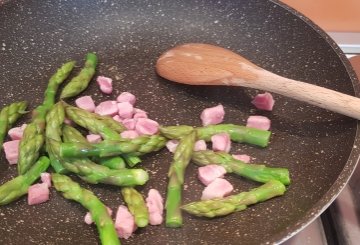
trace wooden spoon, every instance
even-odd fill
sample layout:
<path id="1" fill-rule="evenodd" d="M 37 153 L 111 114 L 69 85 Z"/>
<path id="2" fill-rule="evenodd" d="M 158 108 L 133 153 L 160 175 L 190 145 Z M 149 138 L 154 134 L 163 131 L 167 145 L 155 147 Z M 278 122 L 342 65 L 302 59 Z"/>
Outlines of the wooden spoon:
<path id="1" fill-rule="evenodd" d="M 181 83 L 193 85 L 217 85 L 240 86 L 254 88 L 276 93 L 321 107 L 336 112 L 358 119 L 360 119 L 360 99 L 355 97 L 325 88 L 280 76 L 261 68 L 252 63 L 243 57 L 229 50 L 216 46 L 205 44 L 191 43 L 178 46 L 167 51 L 159 57 L 156 66 L 157 73 L 161 76 L 169 80 Z"/>

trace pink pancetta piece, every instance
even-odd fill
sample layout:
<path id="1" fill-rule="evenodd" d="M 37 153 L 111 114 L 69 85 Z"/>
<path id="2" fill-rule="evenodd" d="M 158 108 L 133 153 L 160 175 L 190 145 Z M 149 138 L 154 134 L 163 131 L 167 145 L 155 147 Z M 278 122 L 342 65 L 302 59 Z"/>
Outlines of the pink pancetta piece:
<path id="1" fill-rule="evenodd" d="M 122 103 L 117 103 L 118 111 L 119 116 L 124 119 L 126 118 L 130 118 L 129 119 L 133 117 L 134 111 L 133 105 L 128 102 L 120 102 Z"/>
<path id="2" fill-rule="evenodd" d="M 35 184 L 29 187 L 28 190 L 28 205 L 32 205 L 39 204 L 45 202 L 49 200 L 49 188 L 47 183 L 42 183 L 40 184 Z"/>
<path id="3" fill-rule="evenodd" d="M 225 133 L 218 133 L 220 134 L 216 134 L 211 137 L 212 147 L 213 150 L 216 151 L 220 151 L 229 152 L 231 148 L 231 140 L 229 134 Z"/>
<path id="4" fill-rule="evenodd" d="M 231 156 L 235 159 L 242 161 L 246 163 L 249 163 L 251 161 L 251 157 L 249 155 L 243 154 L 234 154 Z"/>
<path id="5" fill-rule="evenodd" d="M 201 182 L 205 185 L 207 186 L 217 178 L 223 178 L 224 174 L 226 173 L 226 169 L 223 167 L 218 165 L 212 164 L 204 166 L 198 168 L 198 177 Z"/>
<path id="6" fill-rule="evenodd" d="M 261 110 L 273 111 L 272 110 L 275 102 L 272 95 L 270 93 L 266 92 L 265 93 L 256 95 L 252 101 L 251 102 L 255 107 Z"/>
<path id="7" fill-rule="evenodd" d="M 249 127 L 255 128 L 263 130 L 269 130 L 271 125 L 271 120 L 264 116 L 251 116 L 247 119 L 247 123 L 246 126 Z"/>
<path id="8" fill-rule="evenodd" d="M 101 91 L 106 94 L 111 94 L 113 90 L 112 83 L 112 79 L 104 76 L 98 76 L 96 80 L 98 84 Z"/>
<path id="9" fill-rule="evenodd" d="M 122 138 L 133 139 L 139 137 L 139 135 L 137 131 L 133 130 L 127 130 L 122 132 L 121 131 L 120 135 Z"/>
<path id="10" fill-rule="evenodd" d="M 115 224 L 115 228 L 119 237 L 121 238 L 128 239 L 136 229 L 135 221 L 133 215 L 131 214 L 126 206 L 120 205 L 118 208 L 116 215 Z"/>
<path id="11" fill-rule="evenodd" d="M 11 128 L 8 132 L 9 137 L 13 140 L 21 140 L 23 136 L 23 133 L 27 125 L 28 124 L 23 124 L 22 126 L 18 127 Z"/>
<path id="12" fill-rule="evenodd" d="M 123 120 L 121 119 L 119 115 L 116 115 L 112 117 L 114 120 L 120 122 L 121 124 Z"/>
<path id="13" fill-rule="evenodd" d="M 229 194 L 230 194 L 233 189 L 233 187 L 231 183 L 224 179 L 220 178 L 217 178 L 213 181 L 206 187 L 205 188 L 202 193 L 201 200 L 207 200 L 215 198 L 221 198 Z"/>
<path id="14" fill-rule="evenodd" d="M 159 125 L 156 121 L 146 118 L 138 118 L 135 126 L 135 130 L 141 135 L 145 134 L 148 135 L 153 135 L 157 133 L 159 129 Z"/>
<path id="15" fill-rule="evenodd" d="M 6 159 L 7 159 L 9 164 L 17 164 L 19 152 L 19 146 L 20 140 L 11 140 L 13 141 L 8 141 L 4 143 L 3 142 L 3 147 L 5 154 Z"/>
<path id="16" fill-rule="evenodd" d="M 133 117 L 134 119 L 141 118 L 148 118 L 147 112 L 146 112 L 143 110 L 136 108 L 134 109 L 134 113 Z"/>
<path id="17" fill-rule="evenodd" d="M 51 187 L 51 174 L 47 172 L 43 172 L 42 174 L 41 172 L 41 179 L 42 183 L 44 183 L 48 185 L 48 187 Z"/>
<path id="18" fill-rule="evenodd" d="M 134 105 L 136 101 L 136 96 L 129 92 L 124 92 L 120 94 L 117 98 L 117 102 L 128 102 L 133 105 Z"/>
<path id="19" fill-rule="evenodd" d="M 122 119 L 122 124 L 129 130 L 134 130 L 135 128 L 135 127 L 137 120 L 133 119 L 129 119 L 127 118 L 123 120 Z"/>
<path id="20" fill-rule="evenodd" d="M 84 217 L 84 222 L 89 225 L 90 225 L 94 222 L 93 220 L 90 212 L 87 212 L 85 216 Z M 106 207 L 107 211 L 107 213 L 110 215 L 108 216 L 112 216 L 113 211 L 108 207 Z"/>
<path id="21" fill-rule="evenodd" d="M 194 151 L 203 151 L 207 149 L 207 146 L 205 141 L 203 140 L 198 140 L 197 142 L 196 140 L 194 147 Z"/>
<path id="22" fill-rule="evenodd" d="M 178 144 L 179 144 L 179 141 L 177 140 L 173 140 L 175 139 L 167 141 L 166 146 L 166 147 L 170 152 L 174 153 L 176 149 Z"/>
<path id="23" fill-rule="evenodd" d="M 73 123 L 70 119 L 66 118 L 64 118 L 64 123 L 70 126 L 74 125 L 73 124 Z"/>
<path id="24" fill-rule="evenodd" d="M 149 223 L 152 225 L 160 225 L 163 221 L 163 212 L 164 208 L 163 199 L 160 194 L 158 190 L 154 189 L 150 189 L 148 193 L 148 197 L 146 199 L 146 204 L 148 209 L 149 215 Z"/>
<path id="25" fill-rule="evenodd" d="M 86 135 L 86 138 L 88 142 L 93 143 L 98 143 L 102 141 L 101 135 L 95 134 L 88 134 L 90 135 Z"/>
<path id="26" fill-rule="evenodd" d="M 96 107 L 94 112 L 100 115 L 114 116 L 114 115 L 118 114 L 118 109 L 117 102 L 115 101 L 105 101 L 103 102 L 102 102 Z"/>
<path id="27" fill-rule="evenodd" d="M 203 126 L 218 124 L 222 122 L 225 114 L 223 106 L 220 104 L 217 106 L 213 107 L 204 109 L 202 112 L 200 117 L 202 121 Z"/>
<path id="28" fill-rule="evenodd" d="M 95 104 L 91 96 L 84 96 L 75 100 L 75 102 L 76 106 L 80 108 L 90 112 L 94 112 L 95 108 Z"/>

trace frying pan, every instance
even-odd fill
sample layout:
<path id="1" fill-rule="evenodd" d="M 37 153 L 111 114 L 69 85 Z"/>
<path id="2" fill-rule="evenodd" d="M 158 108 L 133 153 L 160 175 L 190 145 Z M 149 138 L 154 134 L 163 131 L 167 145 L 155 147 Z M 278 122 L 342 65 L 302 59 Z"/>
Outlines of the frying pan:
<path id="1" fill-rule="evenodd" d="M 287 98 L 275 95 L 276 104 L 273 112 L 256 111 L 251 105 L 251 98 L 260 91 L 245 88 L 195 87 L 175 84 L 158 77 L 154 70 L 154 64 L 161 53 L 177 44 L 199 42 L 215 44 L 238 52 L 260 66 L 285 77 L 306 81 L 352 95 L 359 96 L 359 85 L 347 60 L 333 41 L 321 30 L 305 17 L 279 2 L 258 0 L 246 1 L 157 1 L 153 0 L 143 1 L 66 1 L 10 0 L 0 5 L 0 42 L 1 106 L 22 98 L 28 100 L 32 109 L 41 102 L 48 77 L 66 60 L 75 59 L 81 67 L 85 53 L 91 51 L 97 52 L 100 62 L 97 74 L 113 77 L 115 90 L 113 95 L 101 95 L 94 81 L 84 94 L 91 94 L 96 101 L 112 99 L 121 91 L 130 91 L 138 96 L 137 107 L 147 110 L 151 118 L 164 125 L 184 124 L 200 126 L 198 115 L 206 107 L 223 104 L 226 111 L 226 122 L 244 124 L 249 115 L 258 114 L 268 116 L 272 121 L 273 136 L 269 147 L 264 149 L 238 144 L 233 145 L 233 152 L 248 154 L 271 166 L 287 167 L 291 172 L 292 182 L 284 196 L 250 207 L 246 211 L 211 220 L 196 218 L 184 214 L 184 226 L 179 229 L 172 229 L 162 226 L 139 229 L 134 236 L 122 244 L 243 244 L 281 243 L 302 229 L 326 209 L 346 184 L 358 161 L 359 151 L 358 122 L 352 119 Z M 25 198 L 0 209 L 0 244 L 95 244 L 99 242 L 95 227 L 84 224 L 83 217 L 86 211 L 78 204 L 64 199 L 52 189 L 50 202 L 35 206 L 28 206 Z M 147 185 L 138 189 L 143 193 L 154 187 L 165 195 L 167 179 L 166 175 L 172 155 L 164 151 L 144 157 L 142 166 L 149 171 L 151 178 Z M 196 179 L 196 166 L 190 165 L 187 172 L 183 203 L 200 199 L 202 187 Z M 113 210 L 122 202 L 118 188 L 106 186 L 90 186 L 80 182 L 83 186 L 91 189 Z M 0 182 L 16 177 L 15 167 L 8 165 L 1 153 Z M 258 184 L 230 175 L 229 180 L 235 187 L 235 192 L 245 191 Z"/>

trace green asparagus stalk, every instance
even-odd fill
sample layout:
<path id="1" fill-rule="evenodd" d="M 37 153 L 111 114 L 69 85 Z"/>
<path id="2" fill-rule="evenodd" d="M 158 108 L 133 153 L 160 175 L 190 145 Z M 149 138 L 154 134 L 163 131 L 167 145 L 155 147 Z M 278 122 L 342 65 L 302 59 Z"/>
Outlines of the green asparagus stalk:
<path id="1" fill-rule="evenodd" d="M 106 207 L 94 194 L 94 193 L 82 187 L 77 183 L 73 181 L 67 176 L 54 173 L 56 174 L 52 174 L 52 180 L 57 191 L 61 192 L 66 199 L 73 200 L 79 203 L 88 210 L 90 211 L 91 216 L 95 223 L 97 227 L 100 237 L 101 243 L 104 245 L 115 245 L 120 244 L 114 224 L 112 220 L 107 211 Z"/>
<path id="2" fill-rule="evenodd" d="M 211 136 L 220 133 L 228 133 L 232 141 L 242 143 L 246 143 L 262 147 L 266 147 L 268 145 L 270 138 L 272 132 L 264 130 L 231 124 L 219 124 L 217 125 L 211 125 L 203 127 L 195 128 L 197 135 L 198 139 L 202 139 L 206 141 L 211 141 Z M 166 137 L 172 139 L 178 139 L 192 130 L 192 126 L 183 125 L 175 126 L 161 127 L 160 132 Z"/>
<path id="3" fill-rule="evenodd" d="M 149 221 L 149 215 L 148 210 L 143 197 L 136 189 L 129 187 L 125 187 L 121 189 L 122 197 L 123 195 L 124 200 L 128 207 L 130 212 L 134 215 L 135 222 L 138 227 L 144 227 L 148 225 Z"/>
<path id="4" fill-rule="evenodd" d="M 195 216 L 212 218 L 214 217 L 227 215 L 231 213 L 244 210 L 250 205 L 265 201 L 274 197 L 283 195 L 286 190 L 285 186 L 280 182 L 276 180 L 272 180 L 259 187 L 251 190 L 247 192 L 243 192 L 236 195 L 229 196 L 225 198 L 219 198 L 201 201 L 190 203 L 185 205 L 181 207 L 181 209 Z"/>
<path id="5" fill-rule="evenodd" d="M 94 161 L 101 165 L 105 166 L 111 169 L 122 169 L 126 167 L 125 162 L 123 158 L 119 156 L 115 156 L 113 157 L 109 157 L 99 158 L 96 160 Z"/>
<path id="6" fill-rule="evenodd" d="M 68 76 L 75 65 L 75 61 L 71 61 L 66 63 L 60 68 L 57 71 L 50 79 L 46 90 L 45 91 L 45 95 L 43 103 L 34 110 L 32 116 L 32 120 L 30 124 L 28 124 L 24 131 L 23 137 L 20 142 L 19 151 L 18 170 L 19 174 L 24 174 L 35 162 L 39 156 L 39 152 L 44 143 L 45 139 L 45 118 L 47 113 L 54 104 L 56 92 L 59 86 Z"/>
<path id="7" fill-rule="evenodd" d="M 277 168 L 267 167 L 261 164 L 248 164 L 242 161 L 233 158 L 231 155 L 224 152 L 216 152 L 208 150 L 203 151 L 197 151 L 193 153 L 192 157 L 192 161 L 196 164 L 202 166 L 212 164 L 216 164 L 220 165 L 224 167 L 228 173 L 233 173 L 258 182 L 265 183 L 271 180 L 277 180 L 286 185 L 290 185 L 290 178 L 288 169 L 284 168 Z"/>
<path id="8" fill-rule="evenodd" d="M 24 175 L 20 175 L 9 181 L 5 183 L 0 186 L 0 205 L 5 205 L 11 202 L 16 200 L 27 193 L 30 186 L 39 178 L 41 173 L 46 171 L 50 164 L 48 158 L 42 155 L 38 160 Z"/>
<path id="9" fill-rule="evenodd" d="M 117 140 L 121 139 L 119 133 L 125 130 L 125 127 L 120 123 L 116 121 L 110 117 L 103 116 L 93 113 L 87 111 L 79 108 L 68 105 L 67 104 L 65 108 L 67 117 L 82 127 L 83 127 L 94 133 L 101 135 L 103 139 Z"/>
<path id="10" fill-rule="evenodd" d="M 68 117 L 81 126 L 89 130 L 94 133 L 100 134 L 104 140 L 121 140 L 120 133 L 125 130 L 125 127 L 120 123 L 116 121 L 110 117 L 102 116 L 71 106 L 67 106 L 66 111 Z M 124 155 L 125 160 L 128 164 L 128 165 L 132 167 L 141 162 L 141 160 L 138 156 L 134 155 Z"/>
<path id="11" fill-rule="evenodd" d="M 159 135 L 154 135 L 150 136 L 144 135 L 133 139 L 123 139 L 116 141 L 104 140 L 103 142 L 95 144 L 85 144 L 76 142 L 70 143 L 65 143 L 61 144 L 60 151 L 62 157 L 86 157 L 93 156 L 102 157 L 115 156 L 130 153 L 137 156 L 152 152 L 157 151 L 164 147 L 166 143 L 166 139 Z"/>
<path id="12" fill-rule="evenodd" d="M 188 134 L 194 130 L 195 128 L 191 126 L 185 125 L 180 125 L 178 126 L 160 126 L 160 129 L 159 129 L 162 135 L 169 139 L 177 139 L 177 140 L 181 139 L 181 137 Z"/>
<path id="13" fill-rule="evenodd" d="M 78 75 L 73 78 L 72 79 L 64 88 L 61 93 L 60 98 L 63 99 L 73 97 L 79 94 L 87 88 L 89 83 L 94 75 L 97 63 L 97 56 L 93 53 L 89 53 L 86 55 L 86 59 L 85 64 L 83 68 Z"/>
<path id="14" fill-rule="evenodd" d="M 81 143 L 88 144 L 88 142 L 84 136 L 76 129 L 68 125 L 64 125 L 62 130 L 64 142 L 77 142 Z M 125 168 L 125 162 L 122 157 L 118 156 L 114 157 L 112 157 L 98 158 L 94 160 L 96 162 L 111 169 L 121 169 Z"/>
<path id="15" fill-rule="evenodd" d="M 180 208 L 181 204 L 182 196 L 182 188 L 184 181 L 185 170 L 191 159 L 196 138 L 196 132 L 192 130 L 189 134 L 182 137 L 175 151 L 173 160 L 170 167 L 168 175 L 169 179 L 167 190 L 166 204 L 166 227 L 178 227 L 182 226 L 182 216 Z"/>
<path id="16" fill-rule="evenodd" d="M 149 177 L 146 171 L 139 169 L 131 169 L 121 168 L 115 170 L 109 168 L 105 166 L 99 165 L 93 162 L 89 159 L 85 157 L 79 158 L 68 158 L 64 159 L 60 156 L 58 157 L 63 160 L 61 160 L 64 167 L 69 171 L 77 174 L 85 181 L 94 184 L 101 183 L 114 185 L 119 186 L 128 186 L 143 185 L 148 181 Z M 65 142 L 74 143 L 81 141 L 83 141 L 81 133 L 75 129 L 69 126 L 63 126 L 63 138 Z M 51 142 L 58 151 L 58 155 L 60 150 L 60 142 Z M 79 137 L 70 137 L 76 135 Z M 119 167 L 119 164 L 116 166 Z"/>
<path id="17" fill-rule="evenodd" d="M 21 102 L 16 102 L 6 106 L 1 110 L 0 115 L 0 148 L 1 148 L 5 137 L 8 131 L 20 116 L 25 113 L 25 110 L 27 106 L 27 102 L 25 101 L 19 101 Z"/>
<path id="18" fill-rule="evenodd" d="M 49 156 L 51 165 L 57 173 L 66 173 L 67 171 L 63 165 L 61 157 L 59 155 L 59 146 L 58 142 L 61 142 L 61 128 L 64 121 L 65 115 L 64 108 L 62 102 L 59 102 L 53 106 L 48 113 L 46 117 L 46 129 L 45 133 L 46 139 L 46 150 Z"/>

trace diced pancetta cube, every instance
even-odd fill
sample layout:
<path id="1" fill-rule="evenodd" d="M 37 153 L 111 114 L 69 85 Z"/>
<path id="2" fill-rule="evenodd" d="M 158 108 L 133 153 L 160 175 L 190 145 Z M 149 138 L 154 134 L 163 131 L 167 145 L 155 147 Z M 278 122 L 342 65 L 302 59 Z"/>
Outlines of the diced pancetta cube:
<path id="1" fill-rule="evenodd" d="M 118 113 L 120 117 L 124 119 L 127 118 L 131 119 L 134 113 L 134 110 L 133 105 L 128 102 L 122 102 L 117 104 L 118 108 Z"/>
<path id="2" fill-rule="evenodd" d="M 112 93 L 113 89 L 112 84 L 112 79 L 104 76 L 98 76 L 97 78 L 97 82 L 101 91 L 106 94 L 108 94 Z"/>
<path id="3" fill-rule="evenodd" d="M 44 183 L 48 185 L 48 187 L 51 187 L 51 174 L 47 172 L 43 172 L 42 174 L 41 172 L 41 179 L 42 183 Z"/>
<path id="4" fill-rule="evenodd" d="M 3 147 L 5 154 L 6 159 L 8 160 L 9 164 L 17 164 L 19 152 L 19 146 L 20 140 L 11 140 L 13 141 L 8 141 L 4 143 L 3 142 Z"/>
<path id="5" fill-rule="evenodd" d="M 255 128 L 263 130 L 269 130 L 271 125 L 271 123 L 270 119 L 264 116 L 251 116 L 247 119 L 247 123 L 246 126 L 249 127 Z"/>
<path id="6" fill-rule="evenodd" d="M 8 132 L 8 134 L 12 140 L 21 140 L 23 136 L 23 133 L 27 125 L 28 124 L 23 124 L 22 126 L 18 127 L 11 128 Z"/>
<path id="7" fill-rule="evenodd" d="M 246 163 L 249 163 L 251 161 L 251 157 L 249 155 L 243 154 L 234 154 L 231 156 L 235 159 L 242 161 Z"/>
<path id="8" fill-rule="evenodd" d="M 120 122 L 121 124 L 123 120 L 121 119 L 119 115 L 116 115 L 112 117 L 114 120 Z"/>
<path id="9" fill-rule="evenodd" d="M 270 93 L 266 92 L 265 93 L 256 95 L 252 101 L 250 102 L 257 108 L 263 110 L 272 111 L 273 107 L 275 102 L 272 95 Z"/>
<path id="10" fill-rule="evenodd" d="M 94 112 L 100 115 L 114 116 L 114 115 L 118 114 L 118 109 L 117 102 L 115 101 L 105 101 L 103 102 L 102 102 L 96 107 Z"/>
<path id="11" fill-rule="evenodd" d="M 231 148 L 231 140 L 229 134 L 225 133 L 218 133 L 220 134 L 216 134 L 211 137 L 212 147 L 213 150 L 216 151 L 220 151 L 229 152 Z"/>
<path id="12" fill-rule="evenodd" d="M 129 119 L 127 118 L 122 120 L 122 124 L 129 130 L 134 130 L 135 128 L 135 127 L 137 120 L 133 119 Z"/>
<path id="13" fill-rule="evenodd" d="M 64 118 L 64 123 L 70 126 L 73 125 L 73 122 L 69 119 L 68 118 Z"/>
<path id="14" fill-rule="evenodd" d="M 117 98 L 117 102 L 128 102 L 133 105 L 134 105 L 136 101 L 136 96 L 129 92 L 124 92 L 120 94 Z"/>
<path id="15" fill-rule="evenodd" d="M 167 141 L 166 146 L 166 147 L 170 152 L 174 153 L 176 149 L 178 144 L 179 144 L 179 141 L 177 140 L 173 140 L 175 139 Z"/>
<path id="16" fill-rule="evenodd" d="M 28 190 L 28 204 L 31 205 L 39 204 L 45 202 L 49 200 L 49 189 L 48 184 L 44 183 L 40 183 L 42 184 L 35 184 L 29 187 Z"/>
<path id="17" fill-rule="evenodd" d="M 93 220 L 90 212 L 87 212 L 85 216 L 84 217 L 84 222 L 89 225 L 90 225 L 94 222 Z M 106 207 L 107 211 L 107 213 L 110 215 L 108 216 L 112 216 L 113 211 L 108 207 Z"/>
<path id="18" fill-rule="evenodd" d="M 115 228 L 119 237 L 121 238 L 128 239 L 136 229 L 137 228 L 135 222 L 133 215 L 131 214 L 126 206 L 120 205 L 118 208 L 116 215 L 115 224 Z"/>
<path id="19" fill-rule="evenodd" d="M 163 221 L 163 212 L 164 208 L 163 199 L 160 194 L 156 189 L 150 189 L 148 195 L 146 199 L 146 204 L 148 209 L 149 215 L 149 223 L 152 225 L 160 225 Z"/>
<path id="20" fill-rule="evenodd" d="M 223 178 L 223 177 L 226 172 L 225 168 L 221 166 L 215 164 L 212 164 L 204 166 L 198 168 L 198 177 L 201 182 L 205 185 L 207 186 L 217 178 Z"/>
<path id="21" fill-rule="evenodd" d="M 88 134 L 90 135 L 86 135 L 86 138 L 88 142 L 93 143 L 98 143 L 102 141 L 101 135 L 95 134 Z"/>
<path id="22" fill-rule="evenodd" d="M 227 180 L 220 178 L 218 178 L 213 181 L 206 187 L 205 188 L 202 193 L 201 200 L 206 200 L 216 198 L 221 198 L 229 194 L 230 194 L 233 189 L 233 187 L 231 183 L 230 184 Z"/>
<path id="23" fill-rule="evenodd" d="M 89 225 L 91 225 L 93 222 L 92 217 L 90 213 L 91 212 L 87 212 L 85 216 L 84 217 L 84 222 Z"/>
<path id="24" fill-rule="evenodd" d="M 134 113 L 133 117 L 134 119 L 141 118 L 148 118 L 147 112 L 146 112 L 143 110 L 136 108 L 134 109 Z"/>
<path id="25" fill-rule="evenodd" d="M 157 133 L 159 129 L 159 125 L 156 121 L 146 118 L 138 118 L 135 126 L 135 130 L 141 135 L 145 134 L 148 135 L 153 135 Z"/>
<path id="26" fill-rule="evenodd" d="M 205 141 L 203 140 L 198 140 L 197 142 L 196 140 L 194 147 L 194 151 L 203 151 L 207 149 L 207 146 Z"/>
<path id="27" fill-rule="evenodd" d="M 91 96 L 84 96 L 75 100 L 75 102 L 76 106 L 80 108 L 90 112 L 94 112 L 95 108 L 95 104 Z"/>
<path id="28" fill-rule="evenodd" d="M 133 130 L 126 130 L 122 132 L 121 131 L 120 135 L 122 138 L 133 139 L 138 137 L 139 135 L 137 131 Z"/>
<path id="29" fill-rule="evenodd" d="M 204 109 L 202 112 L 200 117 L 202 121 L 203 126 L 211 125 L 214 124 L 218 124 L 222 122 L 225 114 L 223 106 L 220 104 L 217 106 L 213 107 Z"/>

